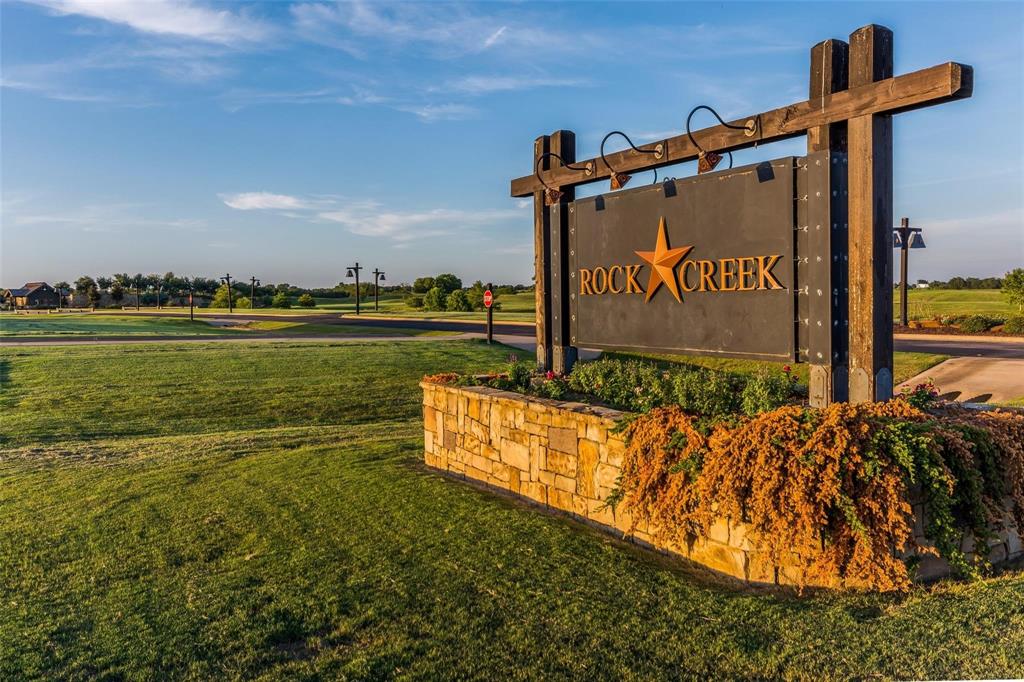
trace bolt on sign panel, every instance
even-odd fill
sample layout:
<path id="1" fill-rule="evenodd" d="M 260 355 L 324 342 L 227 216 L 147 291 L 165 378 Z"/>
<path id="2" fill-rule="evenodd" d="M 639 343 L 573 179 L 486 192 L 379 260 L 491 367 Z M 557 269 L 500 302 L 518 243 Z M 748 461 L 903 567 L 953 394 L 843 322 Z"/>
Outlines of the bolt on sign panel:
<path id="1" fill-rule="evenodd" d="M 829 191 L 807 195 L 808 175 L 819 174 L 817 186 L 829 187 L 829 162 L 808 165 L 805 157 L 792 157 L 575 201 L 569 205 L 569 305 L 571 346 L 688 353 L 793 361 L 798 360 L 798 306 L 801 289 L 797 261 L 809 259 L 796 248 L 809 240 L 799 238 L 799 216 L 809 214 L 812 202 L 828 216 Z"/>

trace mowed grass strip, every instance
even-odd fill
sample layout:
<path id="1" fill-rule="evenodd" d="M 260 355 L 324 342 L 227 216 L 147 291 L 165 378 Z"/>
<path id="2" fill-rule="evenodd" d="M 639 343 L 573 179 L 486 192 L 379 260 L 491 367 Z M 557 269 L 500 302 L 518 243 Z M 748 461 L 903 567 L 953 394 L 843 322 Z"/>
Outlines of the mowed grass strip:
<path id="1" fill-rule="evenodd" d="M 425 374 L 446 370 L 459 371 L 500 366 L 510 352 L 523 353 L 497 344 L 489 348 L 480 341 L 441 342 L 400 341 L 339 344 L 304 343 L 244 344 L 164 343 L 62 347 L 0 348 L 0 446 L 132 435 L 166 435 L 299 425 L 320 425 L 374 421 L 412 415 L 422 402 L 416 382 Z"/>
<path id="2" fill-rule="evenodd" d="M 644 552 L 574 522 L 432 472 L 423 466 L 418 381 L 424 371 L 493 369 L 507 350 L 468 342 L 345 345 L 263 346 L 240 349 L 268 375 L 242 388 L 230 383 L 224 397 L 253 404 L 281 395 L 321 413 L 317 421 L 289 408 L 276 424 L 242 425 L 244 410 L 216 402 L 189 418 L 196 423 L 185 436 L 174 433 L 183 424 L 135 413 L 141 435 L 125 434 L 121 401 L 103 402 L 89 414 L 96 433 L 87 440 L 71 436 L 40 443 L 25 428 L 12 433 L 0 461 L 0 678 L 175 678 L 354 679 L 622 679 L 797 677 L 812 679 L 1014 677 L 1024 676 L 1024 577 L 1012 574 L 975 583 L 946 583 L 902 597 L 819 593 L 798 598 L 788 592 L 739 590 L 683 563 Z M 84 356 L 65 358 L 66 349 L 32 349 L 36 365 L 4 349 L 4 417 L 39 408 L 48 392 L 86 384 L 78 374 L 58 374 L 37 387 L 30 380 L 48 363 L 100 362 L 92 371 L 102 381 L 131 376 L 113 395 L 152 396 L 165 390 L 159 373 L 134 373 L 138 357 L 115 351 L 102 361 Z M 222 347 L 206 346 L 209 362 L 195 358 L 194 348 L 165 344 L 159 370 L 191 376 L 196 393 L 208 399 L 231 372 L 215 371 Z M 169 414 L 186 409 L 192 393 L 172 390 Z M 8 386 L 18 386 L 39 403 L 9 402 Z M 365 397 L 335 412 L 327 406 L 348 393 Z M 25 422 L 51 425 L 66 416 L 63 411 Z M 334 388 L 316 381 L 325 368 L 349 370 L 331 374 Z"/>

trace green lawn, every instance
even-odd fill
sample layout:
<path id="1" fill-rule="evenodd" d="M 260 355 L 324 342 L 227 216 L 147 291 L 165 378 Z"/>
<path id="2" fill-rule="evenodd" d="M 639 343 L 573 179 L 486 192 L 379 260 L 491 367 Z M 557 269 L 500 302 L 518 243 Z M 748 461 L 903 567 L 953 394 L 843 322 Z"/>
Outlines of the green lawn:
<path id="1" fill-rule="evenodd" d="M 608 352 L 604 356 L 625 358 L 636 357 L 655 361 L 664 365 L 678 364 L 705 367 L 742 374 L 751 374 L 762 368 L 781 370 L 785 363 L 702 356 L 614 352 Z M 894 352 L 894 385 L 897 385 L 950 358 L 950 356 L 937 354 L 906 352 Z M 802 384 L 808 384 L 809 364 L 791 364 L 791 370 Z"/>
<path id="2" fill-rule="evenodd" d="M 304 335 L 359 335 L 414 336 L 447 334 L 451 332 L 320 323 L 310 323 L 284 318 L 280 320 L 238 320 L 237 326 L 216 326 L 200 316 L 194 321 L 182 318 L 157 317 L 127 314 L 89 313 L 41 315 L 0 315 L 0 337 L 49 336 L 228 336 L 238 337 L 248 332 L 265 334 Z"/>
<path id="3" fill-rule="evenodd" d="M 998 290 L 952 290 L 930 289 L 911 289 L 908 293 L 908 319 L 931 319 L 942 315 L 979 314 L 1002 318 L 1022 314 L 1017 307 L 1010 304 L 1005 296 Z M 899 320 L 900 310 L 900 300 L 899 289 L 894 291 L 894 319 Z"/>
<path id="4" fill-rule="evenodd" d="M 1011 574 L 974 583 L 943 583 L 902 597 L 821 593 L 800 598 L 784 592 L 740 590 L 672 560 L 633 548 L 584 526 L 431 472 L 423 466 L 418 377 L 439 370 L 485 370 L 501 364 L 509 350 L 476 342 L 354 344 L 216 344 L 0 349 L 0 511 L 0 678 L 115 679 L 221 678 L 304 679 L 632 679 L 801 677 L 809 679 L 1015 677 L 1024 676 L 1024 576 Z"/>

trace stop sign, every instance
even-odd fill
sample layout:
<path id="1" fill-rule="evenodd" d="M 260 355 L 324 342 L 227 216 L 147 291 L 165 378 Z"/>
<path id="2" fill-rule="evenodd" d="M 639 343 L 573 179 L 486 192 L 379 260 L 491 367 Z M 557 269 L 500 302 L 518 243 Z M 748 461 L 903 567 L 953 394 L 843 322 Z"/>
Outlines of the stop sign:
<path id="1" fill-rule="evenodd" d="M 483 302 L 486 308 L 491 308 L 493 301 L 493 295 L 490 289 L 484 291 L 483 298 Z"/>

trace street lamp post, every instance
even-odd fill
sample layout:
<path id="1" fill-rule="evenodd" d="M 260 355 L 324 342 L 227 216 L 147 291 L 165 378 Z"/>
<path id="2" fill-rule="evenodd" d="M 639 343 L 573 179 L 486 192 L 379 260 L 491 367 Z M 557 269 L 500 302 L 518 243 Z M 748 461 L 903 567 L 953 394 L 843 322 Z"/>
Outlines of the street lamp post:
<path id="1" fill-rule="evenodd" d="M 158 282 L 157 304 L 157 308 L 160 309 L 162 308 L 161 300 L 162 288 L 162 282 Z"/>
<path id="2" fill-rule="evenodd" d="M 229 313 L 233 313 L 233 305 L 231 287 L 231 277 L 228 272 L 225 276 L 221 277 L 221 281 L 225 283 L 227 287 L 228 305 L 229 309 Z"/>
<path id="3" fill-rule="evenodd" d="M 375 279 L 375 288 L 374 292 L 375 296 L 374 306 L 374 310 L 377 311 L 379 310 L 379 281 L 385 281 L 385 273 L 375 268 L 373 272 Z"/>
<path id="4" fill-rule="evenodd" d="M 357 261 L 355 265 L 347 267 L 347 277 L 355 277 L 356 307 L 356 314 L 360 315 L 360 302 L 359 279 L 359 273 L 362 268 Z"/>
<path id="5" fill-rule="evenodd" d="M 194 321 L 194 277 L 190 280 L 186 280 L 188 285 L 189 295 L 190 321 Z"/>
<path id="6" fill-rule="evenodd" d="M 250 307 L 251 311 L 254 307 L 255 295 L 255 287 L 261 285 L 260 280 L 254 277 L 250 277 L 251 285 Z"/>
<path id="7" fill-rule="evenodd" d="M 894 248 L 901 248 L 901 268 L 900 297 L 901 301 L 900 322 L 903 327 L 908 326 L 908 259 L 909 249 L 926 248 L 921 232 L 921 228 L 909 228 L 909 218 L 904 217 L 901 221 L 901 226 L 893 230 L 894 241 Z"/>
<path id="8" fill-rule="evenodd" d="M 136 303 L 136 307 L 137 313 L 140 309 L 140 280 L 137 276 L 135 283 Z"/>

